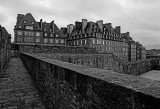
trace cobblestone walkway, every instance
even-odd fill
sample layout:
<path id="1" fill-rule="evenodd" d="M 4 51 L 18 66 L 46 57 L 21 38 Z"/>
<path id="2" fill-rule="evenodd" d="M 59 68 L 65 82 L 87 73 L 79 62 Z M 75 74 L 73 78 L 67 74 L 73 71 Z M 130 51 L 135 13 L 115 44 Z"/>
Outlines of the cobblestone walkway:
<path id="1" fill-rule="evenodd" d="M 27 72 L 22 62 L 19 58 L 11 58 L 11 59 L 8 65 L 1 75 L 0 76 L 0 109 L 45 109 L 45 108 L 41 101 L 37 90 L 34 86 L 33 82 L 30 76 Z"/>

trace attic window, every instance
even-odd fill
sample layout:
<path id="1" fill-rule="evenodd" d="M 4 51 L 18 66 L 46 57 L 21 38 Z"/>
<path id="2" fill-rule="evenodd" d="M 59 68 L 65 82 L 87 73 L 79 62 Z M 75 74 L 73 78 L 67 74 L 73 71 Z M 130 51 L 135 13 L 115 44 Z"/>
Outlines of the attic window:
<path id="1" fill-rule="evenodd" d="M 34 24 L 34 21 L 30 22 L 33 24 Z"/>
<path id="2" fill-rule="evenodd" d="M 56 34 L 55 37 L 58 37 L 58 34 Z"/>
<path id="3" fill-rule="evenodd" d="M 24 23 L 26 23 L 28 22 L 24 20 Z"/>

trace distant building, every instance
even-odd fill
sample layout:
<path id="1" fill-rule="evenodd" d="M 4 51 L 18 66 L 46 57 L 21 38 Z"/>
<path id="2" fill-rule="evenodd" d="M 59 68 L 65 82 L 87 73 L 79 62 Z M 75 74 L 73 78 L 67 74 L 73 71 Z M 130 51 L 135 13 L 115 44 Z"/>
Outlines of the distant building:
<path id="1" fill-rule="evenodd" d="M 147 57 L 150 56 L 159 56 L 160 54 L 160 50 L 158 49 L 149 49 L 151 50 L 146 50 L 146 53 Z"/>
<path id="2" fill-rule="evenodd" d="M 35 20 L 33 16 L 29 13 L 25 14 L 27 15 L 19 14 L 18 13 L 17 22 L 14 29 L 15 37 L 14 36 L 15 43 L 25 43 L 44 44 L 48 44 L 65 45 L 66 43 L 66 38 L 63 33 L 62 30 L 60 30 L 54 22 L 55 21 L 53 21 L 49 23 L 43 22 L 42 19 L 38 22 Z"/>
<path id="3" fill-rule="evenodd" d="M 142 45 L 138 42 L 136 42 L 136 59 L 137 61 L 142 59 L 140 59 L 141 55 L 140 50 Z"/>
<path id="4" fill-rule="evenodd" d="M 146 59 L 146 51 L 145 47 L 142 46 L 140 50 L 141 55 L 139 56 L 141 56 L 140 59 L 142 60 Z"/>
<path id="5" fill-rule="evenodd" d="M 5 28 L 0 25 L 0 74 L 3 68 L 4 70 L 4 68 L 9 60 L 11 55 L 11 34 L 9 34 Z"/>
<path id="6" fill-rule="evenodd" d="M 142 60 L 146 59 L 146 51 L 145 47 L 141 46 L 143 45 L 138 42 L 136 42 L 136 53 L 137 51 L 136 56 L 137 62 L 138 60 Z"/>
<path id="7" fill-rule="evenodd" d="M 94 48 L 99 52 L 103 52 L 112 53 L 121 59 L 128 61 L 128 43 L 126 39 L 122 34 L 121 36 L 121 30 L 120 26 L 118 26 L 114 28 L 112 27 L 111 23 L 105 23 L 104 25 L 102 20 L 96 22 L 89 22 L 85 19 L 82 19 L 82 22 L 75 22 L 75 25 L 72 24 L 68 25 L 67 26 L 67 45 L 72 46 L 80 46 L 85 47 Z"/>

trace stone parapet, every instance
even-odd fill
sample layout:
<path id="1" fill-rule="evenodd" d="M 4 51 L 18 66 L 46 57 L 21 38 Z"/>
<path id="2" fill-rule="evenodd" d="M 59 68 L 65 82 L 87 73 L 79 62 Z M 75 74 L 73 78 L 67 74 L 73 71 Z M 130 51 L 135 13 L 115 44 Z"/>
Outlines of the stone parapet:
<path id="1" fill-rule="evenodd" d="M 87 66 L 78 65 L 71 63 L 63 62 L 61 61 L 35 55 L 34 54 L 20 53 L 20 57 L 22 60 L 25 66 L 35 82 L 37 87 L 38 88 L 47 108 L 50 109 L 56 108 L 54 109 L 158 109 L 160 106 L 160 82 L 147 79 L 135 76 L 122 74 L 113 72 L 113 71 L 101 69 L 87 67 Z"/>

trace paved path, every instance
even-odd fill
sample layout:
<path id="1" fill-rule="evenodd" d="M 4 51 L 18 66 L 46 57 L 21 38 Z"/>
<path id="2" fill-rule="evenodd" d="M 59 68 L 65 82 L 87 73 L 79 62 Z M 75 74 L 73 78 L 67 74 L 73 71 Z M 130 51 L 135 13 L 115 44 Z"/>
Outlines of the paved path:
<path id="1" fill-rule="evenodd" d="M 37 90 L 34 86 L 33 82 L 30 76 L 27 72 L 22 62 L 19 58 L 11 58 L 11 59 L 8 65 L 1 75 L 0 76 L 0 109 L 45 109 L 45 108 L 41 101 Z"/>

